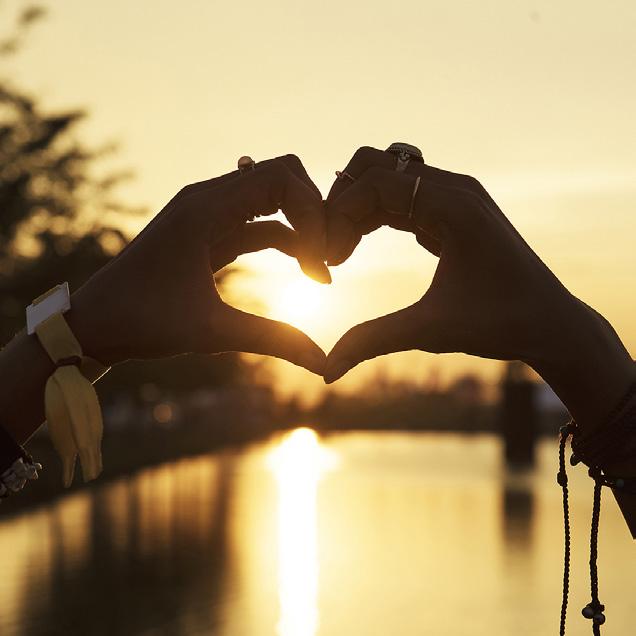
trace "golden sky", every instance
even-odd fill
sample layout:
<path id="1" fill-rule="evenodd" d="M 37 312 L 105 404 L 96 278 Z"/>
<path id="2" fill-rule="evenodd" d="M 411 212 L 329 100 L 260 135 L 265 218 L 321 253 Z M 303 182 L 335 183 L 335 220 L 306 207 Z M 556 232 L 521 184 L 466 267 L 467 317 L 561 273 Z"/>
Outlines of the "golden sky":
<path id="1" fill-rule="evenodd" d="M 635 310 L 636 114 L 636 4 L 632 0 L 535 2 L 498 0 L 429 2 L 422 0 L 308 3 L 297 0 L 254 2 L 111 0 L 107 3 L 61 0 L 50 4 L 50 17 L 35 30 L 26 49 L 9 67 L 19 82 L 37 92 L 50 107 L 86 107 L 91 114 L 82 132 L 91 141 L 120 140 L 120 163 L 136 169 L 137 177 L 122 194 L 156 212 L 183 184 L 233 170 L 239 155 L 249 154 L 257 160 L 289 152 L 299 154 L 325 196 L 334 174 L 360 145 L 383 147 L 398 139 L 421 146 L 427 163 L 477 176 L 534 248 L 573 292 L 603 312 L 614 324 L 633 354 L 636 350 Z M 249 270 L 232 290 L 243 307 L 255 303 L 267 314 L 296 323 L 328 349 L 350 325 L 414 301 L 424 292 L 436 263 L 410 236 L 384 230 L 366 239 L 349 262 L 333 271 L 334 287 L 320 290 L 313 313 L 296 311 L 287 297 L 301 289 L 311 298 L 314 283 L 304 283 L 295 262 L 267 252 L 243 260 Z M 441 357 L 409 352 L 364 365 L 343 380 L 343 386 L 355 386 L 384 368 L 393 376 L 424 379 L 434 366 L 446 379 L 463 370 L 481 370 L 489 379 L 497 376 L 499 365 L 458 356 Z M 276 367 L 281 387 L 289 391 L 301 386 L 310 395 L 321 388 L 321 380 L 282 363 Z M 3 21 L 25 2 L 4 2 Z"/>

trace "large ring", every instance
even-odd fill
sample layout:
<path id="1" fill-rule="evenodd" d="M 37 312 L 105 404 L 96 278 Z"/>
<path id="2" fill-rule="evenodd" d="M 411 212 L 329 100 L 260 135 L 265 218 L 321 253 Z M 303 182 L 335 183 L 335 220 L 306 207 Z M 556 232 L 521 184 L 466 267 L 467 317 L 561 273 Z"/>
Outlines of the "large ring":
<path id="1" fill-rule="evenodd" d="M 397 157 L 396 171 L 401 172 L 405 171 L 410 161 L 412 160 L 423 164 L 424 162 L 423 155 L 420 149 L 413 145 L 402 142 L 393 142 L 385 151 L 392 154 Z"/>
<path id="2" fill-rule="evenodd" d="M 238 169 L 241 174 L 255 169 L 255 162 L 251 157 L 247 156 L 241 156 L 238 160 L 237 165 Z"/>

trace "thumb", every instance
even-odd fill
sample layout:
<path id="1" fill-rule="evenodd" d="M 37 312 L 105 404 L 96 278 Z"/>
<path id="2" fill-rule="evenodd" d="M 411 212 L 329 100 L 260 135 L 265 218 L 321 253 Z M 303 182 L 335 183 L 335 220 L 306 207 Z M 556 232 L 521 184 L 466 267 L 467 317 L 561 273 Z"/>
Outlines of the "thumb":
<path id="1" fill-rule="evenodd" d="M 325 366 L 326 356 L 320 347 L 304 333 L 291 325 L 244 312 L 228 305 L 223 305 L 216 329 L 212 345 L 215 352 L 223 352 L 232 351 L 261 354 L 283 359 L 319 375 L 323 375 Z"/>
<path id="2" fill-rule="evenodd" d="M 328 355 L 324 377 L 325 383 L 330 384 L 344 375 L 355 366 L 364 361 L 389 353 L 414 349 L 419 349 L 419 318 L 418 303 L 390 314 L 357 325 L 344 334 L 336 344 Z"/>

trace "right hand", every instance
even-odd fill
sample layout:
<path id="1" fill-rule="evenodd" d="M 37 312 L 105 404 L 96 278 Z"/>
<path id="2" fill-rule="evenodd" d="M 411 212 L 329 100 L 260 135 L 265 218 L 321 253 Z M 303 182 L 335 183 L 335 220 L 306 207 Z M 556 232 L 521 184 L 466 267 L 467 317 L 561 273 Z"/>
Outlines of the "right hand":
<path id="1" fill-rule="evenodd" d="M 327 201 L 328 227 L 328 264 L 337 265 L 350 256 L 363 235 L 384 224 L 415 233 L 419 243 L 441 258 L 431 285 L 419 301 L 405 309 L 359 324 L 346 332 L 328 355 L 325 382 L 332 383 L 364 360 L 393 352 L 416 349 L 437 353 L 462 352 L 487 358 L 522 360 L 535 368 L 554 388 L 573 414 L 591 418 L 611 408 L 611 400 L 618 399 L 635 372 L 632 361 L 606 319 L 573 296 L 530 248 L 477 179 L 411 161 L 405 172 L 396 172 L 396 156 L 367 146 L 357 151 L 345 169 L 354 179 L 340 178 L 334 184 Z M 420 181 L 410 220 L 408 216 L 417 177 Z"/>
<path id="2" fill-rule="evenodd" d="M 328 200 L 329 236 L 329 264 L 337 264 L 348 256 L 360 237 L 360 231 L 383 224 L 414 232 L 422 245 L 441 258 L 430 288 L 417 303 L 392 314 L 358 325 L 341 338 L 329 355 L 326 381 L 331 382 L 362 360 L 394 351 L 418 349 L 439 353 L 459 351 L 487 358 L 537 360 L 547 356 L 562 334 L 560 328 L 573 312 L 578 303 L 529 247 L 476 179 L 411 161 L 406 172 L 396 172 L 394 155 L 370 148 L 361 148 L 346 168 L 356 181 L 340 179 L 335 185 Z M 417 177 L 420 181 L 413 206 L 412 219 L 408 215 Z"/>

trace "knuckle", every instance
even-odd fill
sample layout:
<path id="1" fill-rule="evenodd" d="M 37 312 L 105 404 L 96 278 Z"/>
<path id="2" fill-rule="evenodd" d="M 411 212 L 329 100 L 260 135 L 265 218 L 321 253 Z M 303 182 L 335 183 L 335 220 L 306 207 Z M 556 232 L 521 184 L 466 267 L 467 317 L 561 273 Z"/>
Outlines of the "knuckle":
<path id="1" fill-rule="evenodd" d="M 175 199 L 183 199 L 191 195 L 194 191 L 194 184 L 187 184 L 180 189 L 175 197 Z"/>
<path id="2" fill-rule="evenodd" d="M 378 149 L 374 148 L 370 146 L 363 146 L 358 148 L 354 154 L 355 159 L 363 160 L 373 156 L 374 154 L 378 152 Z"/>
<path id="3" fill-rule="evenodd" d="M 375 163 L 374 159 L 379 151 L 371 146 L 362 146 L 356 150 L 350 162 L 349 166 L 359 173 L 365 170 L 369 166 Z"/>
<path id="4" fill-rule="evenodd" d="M 304 168 L 301 159 L 297 155 L 293 153 L 289 153 L 280 158 L 288 165 L 293 165 L 300 168 Z"/>
<path id="5" fill-rule="evenodd" d="M 265 166 L 266 170 L 271 177 L 278 180 L 283 180 L 287 178 L 289 174 L 289 169 L 283 160 L 279 159 L 274 159 Z"/>
<path id="6" fill-rule="evenodd" d="M 480 196 L 484 195 L 486 192 L 486 190 L 478 179 L 470 175 L 462 175 L 462 180 L 466 189 L 471 192 Z"/>
<path id="7" fill-rule="evenodd" d="M 372 165 L 366 170 L 362 176 L 362 180 L 363 179 L 368 182 L 374 182 L 386 171 L 381 166 Z"/>

